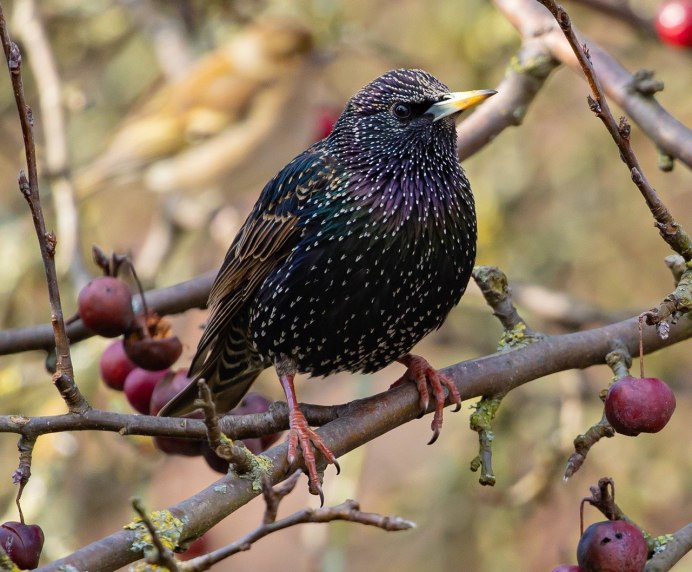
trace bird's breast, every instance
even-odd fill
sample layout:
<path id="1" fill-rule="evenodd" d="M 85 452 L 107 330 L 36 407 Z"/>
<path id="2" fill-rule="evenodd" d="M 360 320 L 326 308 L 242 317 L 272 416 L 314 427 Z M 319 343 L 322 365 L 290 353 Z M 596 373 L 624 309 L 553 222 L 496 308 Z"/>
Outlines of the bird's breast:
<path id="1" fill-rule="evenodd" d="M 285 261 L 272 272 L 260 287 L 252 305 L 250 331 L 259 353 L 272 359 L 285 355 L 293 357 L 301 371 L 319 375 L 340 371 L 372 371 L 382 368 L 410 350 L 422 337 L 439 326 L 461 296 L 467 284 L 475 257 L 475 215 L 464 210 L 458 199 L 446 203 L 434 197 L 420 198 L 412 192 L 406 194 L 389 184 L 375 193 L 372 189 L 361 196 L 352 193 L 349 197 L 324 197 L 324 212 L 319 217 L 311 213 L 302 238 Z"/>

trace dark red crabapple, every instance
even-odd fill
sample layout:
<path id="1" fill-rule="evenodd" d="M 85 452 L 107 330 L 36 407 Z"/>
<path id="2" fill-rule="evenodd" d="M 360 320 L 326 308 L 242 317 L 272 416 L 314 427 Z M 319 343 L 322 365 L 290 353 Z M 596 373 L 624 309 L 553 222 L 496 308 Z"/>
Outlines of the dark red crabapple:
<path id="1" fill-rule="evenodd" d="M 261 394 L 255 393 L 247 393 L 237 407 L 230 412 L 233 415 L 243 415 L 257 413 L 263 413 L 268 411 L 271 401 Z M 277 441 L 280 437 L 282 433 L 272 433 L 274 434 L 264 435 L 257 438 L 249 438 L 243 440 L 246 445 L 255 455 L 267 449 Z M 255 443 L 259 439 L 259 444 Z"/>
<path id="2" fill-rule="evenodd" d="M 582 572 L 581 568 L 579 566 L 575 565 L 567 565 L 563 564 L 556 567 L 551 571 L 554 572 Z"/>
<path id="3" fill-rule="evenodd" d="M 215 471 L 222 474 L 228 473 L 229 463 L 217 455 L 211 448 L 208 443 L 205 442 L 201 444 L 202 455 L 210 468 Z"/>
<path id="4" fill-rule="evenodd" d="M 113 389 L 122 391 L 125 380 L 127 376 L 136 366 L 127 356 L 124 349 L 122 340 L 115 340 L 105 349 L 101 356 L 99 365 L 101 377 L 106 384 Z"/>
<path id="5" fill-rule="evenodd" d="M 124 384 L 124 392 L 129 402 L 135 410 L 143 414 L 149 414 L 150 410 L 150 402 L 155 387 L 158 381 L 166 375 L 172 375 L 172 371 L 168 369 L 157 371 L 150 371 L 139 368 L 134 368 L 128 375 Z"/>
<path id="6" fill-rule="evenodd" d="M 124 348 L 127 355 L 138 367 L 152 371 L 160 370 L 172 366 L 182 353 L 183 347 L 181 342 L 177 336 L 161 338 L 143 338 L 139 339 L 134 335 L 125 336 L 124 344 Z"/>
<path id="7" fill-rule="evenodd" d="M 622 520 L 596 522 L 585 530 L 579 542 L 577 550 L 577 560 L 583 572 L 642 572 L 648 556 L 648 548 L 642 532 L 634 525 Z"/>
<path id="8" fill-rule="evenodd" d="M 641 433 L 654 433 L 663 429 L 672 416 L 676 406 L 675 396 L 667 384 L 658 378 L 637 378 L 630 376 L 626 376 L 617 381 L 610 387 L 605 400 L 605 413 L 609 423 L 620 434 L 631 436 L 635 436 Z"/>
<path id="9" fill-rule="evenodd" d="M 91 281 L 81 290 L 78 296 L 78 308 L 79 314 L 85 326 L 97 334 L 106 337 L 116 337 L 128 331 L 134 320 L 134 313 L 132 309 L 132 296 L 129 286 L 124 282 L 114 277 L 102 276 Z"/>
<path id="10" fill-rule="evenodd" d="M 168 375 L 161 378 L 156 384 L 153 391 L 149 405 L 151 415 L 157 415 L 161 408 L 178 393 L 190 384 L 191 380 L 187 374 L 187 369 L 179 369 L 172 375 Z M 154 437 L 154 444 L 161 451 L 167 454 L 190 456 L 198 456 L 202 454 L 202 442 L 198 440 L 169 437 Z M 201 411 L 197 411 L 184 416 L 189 418 L 202 419 L 203 417 Z"/>
<path id="11" fill-rule="evenodd" d="M 657 11 L 654 22 L 657 33 L 660 39 L 664 42 L 672 45 L 688 47 L 692 47 L 692 0 L 669 0 L 661 3 Z"/>
<path id="12" fill-rule="evenodd" d="M 40 557 L 44 541 L 44 535 L 42 529 L 37 525 L 29 525 L 18 522 L 10 521 L 0 524 L 0 545 L 4 550 L 12 561 L 21 569 L 33 569 L 37 567 Z"/>
<path id="13" fill-rule="evenodd" d="M 200 456 L 202 453 L 202 446 L 203 442 L 199 440 L 182 438 L 156 436 L 154 439 L 154 445 L 160 451 L 169 455 L 194 456 Z"/>
<path id="14" fill-rule="evenodd" d="M 151 397 L 149 414 L 155 415 L 174 397 L 191 383 L 191 379 L 188 376 L 188 370 L 183 368 L 175 371 L 174 375 L 169 376 L 165 376 L 159 379 L 155 386 Z"/>

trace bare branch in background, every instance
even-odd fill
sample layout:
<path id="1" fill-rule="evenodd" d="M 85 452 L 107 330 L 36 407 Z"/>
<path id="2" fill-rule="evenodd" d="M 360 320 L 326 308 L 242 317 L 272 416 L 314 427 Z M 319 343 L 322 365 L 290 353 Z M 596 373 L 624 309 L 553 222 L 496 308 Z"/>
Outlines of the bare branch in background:
<path id="1" fill-rule="evenodd" d="M 621 159 L 628 166 L 633 181 L 640 191 L 653 215 L 658 229 L 662 237 L 672 249 L 687 261 L 692 260 L 692 241 L 680 224 L 676 221 L 647 179 L 630 144 L 630 126 L 625 118 L 621 117 L 619 123 L 613 117 L 601 85 L 600 76 L 596 72 L 592 63 L 590 46 L 582 42 L 577 36 L 567 12 L 553 0 L 537 0 L 551 12 L 567 39 L 588 81 L 593 97 L 588 97 L 589 107 L 602 121 L 619 149 Z M 692 143 L 692 131 L 687 142 Z"/>
<path id="2" fill-rule="evenodd" d="M 637 77 L 629 72 L 612 57 L 595 43 L 575 30 L 575 34 L 580 45 L 588 44 L 592 64 L 601 82 L 605 94 L 618 104 L 655 144 L 667 154 L 678 159 L 692 169 L 692 131 L 665 110 L 650 93 L 643 94 L 638 91 Z M 551 14 L 534 0 L 494 0 L 495 5 L 508 19 L 524 38 L 533 38 L 543 44 L 551 56 L 573 69 L 581 73 L 582 69 L 571 47 Z"/>

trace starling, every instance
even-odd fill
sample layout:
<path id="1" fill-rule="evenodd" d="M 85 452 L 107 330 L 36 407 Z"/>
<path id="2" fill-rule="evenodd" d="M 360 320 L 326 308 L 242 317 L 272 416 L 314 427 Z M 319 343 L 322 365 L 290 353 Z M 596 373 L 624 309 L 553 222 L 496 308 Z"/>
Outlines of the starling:
<path id="1" fill-rule="evenodd" d="M 460 397 L 452 381 L 432 368 L 425 359 L 408 353 L 417 342 L 441 324 L 465 291 L 474 263 L 476 251 L 476 218 L 472 190 L 456 156 L 456 114 L 496 93 L 490 90 L 453 93 L 435 77 L 421 70 L 398 69 L 378 77 L 351 98 L 330 135 L 296 157 L 268 183 L 228 251 L 209 297 L 210 316 L 189 371 L 193 379 L 206 379 L 219 409 L 226 412 L 236 405 L 262 370 L 274 365 L 287 398 L 290 422 L 288 461 L 293 464 L 300 443 L 312 493 L 322 495 L 315 460 L 315 447 L 338 469 L 336 458 L 309 425 L 298 407 L 293 382 L 296 373 L 323 376 L 338 372 L 374 372 L 397 360 L 408 369 L 395 385 L 411 380 L 417 384 L 422 412 L 427 410 L 430 388 L 436 404 L 432 425 L 434 442 L 440 430 L 447 390 L 459 409 Z M 192 410 L 197 391 L 193 383 L 162 409 L 161 415 L 182 415 Z"/>

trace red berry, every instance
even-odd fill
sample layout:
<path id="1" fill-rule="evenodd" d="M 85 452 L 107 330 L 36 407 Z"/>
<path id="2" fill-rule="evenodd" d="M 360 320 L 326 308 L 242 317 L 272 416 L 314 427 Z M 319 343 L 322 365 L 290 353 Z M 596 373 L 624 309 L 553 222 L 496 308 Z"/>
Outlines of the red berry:
<path id="1" fill-rule="evenodd" d="M 135 410 L 143 414 L 149 414 L 150 410 L 150 403 L 153 392 L 156 385 L 159 380 L 168 374 L 172 375 L 172 371 L 168 369 L 157 371 L 150 371 L 139 368 L 135 368 L 128 375 L 124 384 L 124 392 L 129 402 Z"/>
<path id="2" fill-rule="evenodd" d="M 136 365 L 144 369 L 154 371 L 168 368 L 173 365 L 182 353 L 183 348 L 179 338 L 175 336 L 163 338 L 146 338 L 138 339 L 132 336 L 126 336 L 124 343 L 124 348 L 127 355 Z"/>
<path id="3" fill-rule="evenodd" d="M 659 36 L 662 41 L 672 45 L 688 47 L 692 47 L 692 0 L 669 0 L 664 2 L 660 5 L 655 18 L 655 26 Z"/>
<path id="4" fill-rule="evenodd" d="M 179 438 L 158 436 L 154 438 L 154 443 L 157 449 L 164 453 L 171 455 L 192 456 L 200 456 L 202 453 L 202 441 L 193 439 Z"/>
<path id="5" fill-rule="evenodd" d="M 108 276 L 104 276 L 95 279 L 88 283 L 80 292 L 78 296 L 78 308 L 79 314 L 85 326 L 94 332 L 105 337 L 116 337 L 128 331 L 134 321 L 134 315 L 131 304 L 132 300 L 131 291 L 127 284 L 116 278 Z"/>
<path id="6" fill-rule="evenodd" d="M 187 374 L 187 369 L 179 369 L 172 375 L 167 375 L 158 380 L 154 388 L 149 405 L 151 415 L 157 415 L 161 408 L 167 403 L 176 395 L 190 384 L 191 380 Z M 202 454 L 201 446 L 202 442 L 198 440 L 181 438 L 167 437 L 155 437 L 154 442 L 155 446 L 164 453 L 176 455 L 193 456 L 197 456 Z M 199 411 L 183 416 L 185 417 L 201 419 L 203 414 Z"/>
<path id="7" fill-rule="evenodd" d="M 149 414 L 153 415 L 157 415 L 160 410 L 174 397 L 189 385 L 192 381 L 188 376 L 188 369 L 178 369 L 174 375 L 161 377 L 156 384 L 151 397 Z"/>
<path id="8" fill-rule="evenodd" d="M 248 393 L 241 401 L 237 407 L 229 413 L 233 415 L 243 415 L 257 413 L 262 413 L 267 412 L 271 403 L 264 395 L 256 393 Z M 274 434 L 264 435 L 257 438 L 252 438 L 244 439 L 243 441 L 250 451 L 257 454 L 267 449 L 277 441 L 280 437 L 282 433 L 272 433 Z"/>
<path id="9" fill-rule="evenodd" d="M 222 474 L 228 473 L 229 467 L 229 463 L 217 455 L 211 448 L 207 443 L 202 443 L 201 450 L 202 448 L 202 454 L 209 467 L 213 470 Z"/>
<path id="10" fill-rule="evenodd" d="M 623 520 L 595 522 L 585 530 L 579 542 L 577 550 L 577 558 L 580 568 L 585 572 L 642 572 L 648 556 L 648 547 L 641 531 L 635 526 Z"/>
<path id="11" fill-rule="evenodd" d="M 551 571 L 554 572 L 582 572 L 582 570 L 579 566 L 575 565 L 567 565 L 563 564 L 558 566 Z"/>
<path id="12" fill-rule="evenodd" d="M 207 536 L 204 535 L 192 542 L 185 552 L 177 556 L 179 560 L 187 561 L 198 556 L 201 556 L 209 551 Z"/>
<path id="13" fill-rule="evenodd" d="M 653 433 L 660 431 L 667 423 L 675 410 L 676 402 L 674 394 L 665 382 L 656 378 L 637 378 L 626 376 L 616 382 L 610 387 L 605 400 L 605 413 L 609 423 L 620 434 L 631 436 L 635 436 L 642 432 Z"/>
<path id="14" fill-rule="evenodd" d="M 127 356 L 124 349 L 122 340 L 116 340 L 109 345 L 101 355 L 99 367 L 101 376 L 106 385 L 116 390 L 123 390 L 124 383 L 127 376 L 136 366 Z"/>
<path id="15" fill-rule="evenodd" d="M 21 569 L 35 569 L 38 565 L 44 541 L 44 535 L 42 529 L 37 525 L 29 525 L 18 522 L 9 521 L 0 525 L 0 547 L 2 547 L 12 561 Z"/>

